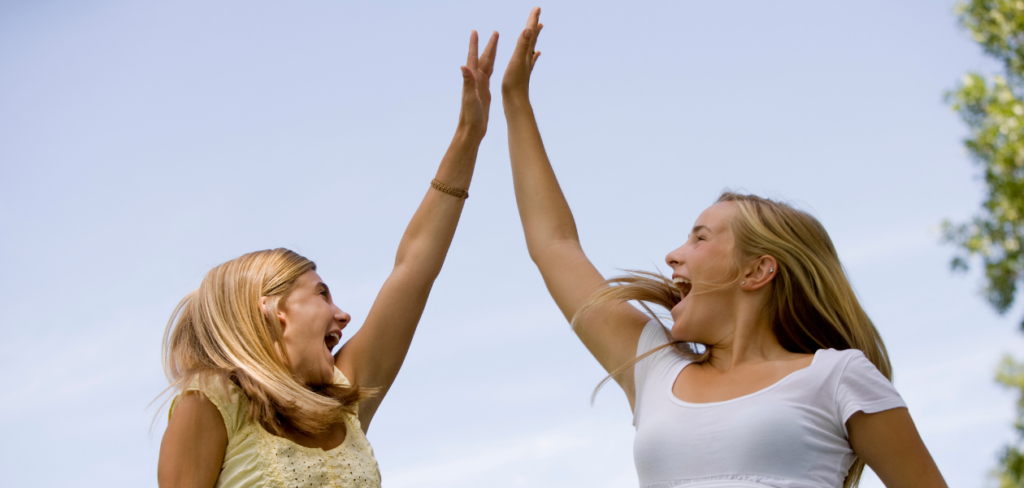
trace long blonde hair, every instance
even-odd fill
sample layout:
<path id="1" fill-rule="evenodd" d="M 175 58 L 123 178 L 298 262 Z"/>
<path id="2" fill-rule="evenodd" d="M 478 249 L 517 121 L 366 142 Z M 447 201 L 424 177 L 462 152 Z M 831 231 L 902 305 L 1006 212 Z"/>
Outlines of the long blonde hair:
<path id="1" fill-rule="evenodd" d="M 326 385 L 312 390 L 297 379 L 288 366 L 289 362 L 282 341 L 282 328 L 277 316 L 300 275 L 316 268 L 315 263 L 289 250 L 280 248 L 249 253 L 211 269 L 198 288 L 185 296 L 174 310 L 165 331 L 162 349 L 162 360 L 172 393 L 179 394 L 196 380 L 209 384 L 211 379 L 219 379 L 225 388 L 228 381 L 235 383 L 248 398 L 247 420 L 258 422 L 269 432 L 281 436 L 288 427 L 307 435 L 323 433 L 331 426 L 342 421 L 345 414 L 353 412 L 355 404 L 372 393 L 357 386 Z M 261 309 L 260 299 L 268 296 L 265 315 Z"/>
<path id="2" fill-rule="evenodd" d="M 763 310 L 771 320 L 774 335 L 786 350 L 799 353 L 811 353 L 824 348 L 861 350 L 887 379 L 892 380 L 892 370 L 887 351 L 879 333 L 859 303 L 843 269 L 833 243 L 822 225 L 812 216 L 789 205 L 752 195 L 724 192 L 715 203 L 733 202 L 739 210 L 729 224 L 735 238 L 735 253 L 733 257 L 736 263 L 758 256 L 769 255 L 776 259 L 778 267 L 771 291 Z M 632 271 L 629 275 L 608 280 L 609 286 L 596 293 L 588 303 L 579 310 L 573 320 L 574 326 L 582 315 L 608 302 L 633 300 L 653 304 L 670 309 L 681 300 L 680 291 L 672 282 L 659 274 Z M 674 346 L 697 361 L 706 361 L 712 348 L 706 344 L 704 354 L 698 354 L 695 345 L 676 342 L 662 347 Z M 844 484 L 846 488 L 857 487 L 865 463 L 858 458 L 852 466 Z M 654 350 L 611 372 L 605 381 L 626 370 Z"/>

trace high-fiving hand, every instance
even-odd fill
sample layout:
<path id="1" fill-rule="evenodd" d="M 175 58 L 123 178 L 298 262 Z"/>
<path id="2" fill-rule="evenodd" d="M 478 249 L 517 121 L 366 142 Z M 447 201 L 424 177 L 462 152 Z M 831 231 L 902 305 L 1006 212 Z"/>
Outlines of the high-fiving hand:
<path id="1" fill-rule="evenodd" d="M 539 34 L 544 25 L 539 23 L 540 7 L 536 7 L 530 12 L 526 26 L 519 38 L 504 75 L 502 83 L 502 89 L 503 99 L 520 96 L 528 96 L 529 80 L 534 66 L 541 53 L 534 50 Z"/>
<path id="2" fill-rule="evenodd" d="M 474 30 L 471 34 L 467 64 L 461 67 L 464 81 L 459 125 L 470 133 L 482 138 L 486 131 L 489 113 L 491 98 L 489 83 L 493 68 L 498 38 L 498 32 L 493 32 L 482 54 L 478 58 L 478 33 Z"/>

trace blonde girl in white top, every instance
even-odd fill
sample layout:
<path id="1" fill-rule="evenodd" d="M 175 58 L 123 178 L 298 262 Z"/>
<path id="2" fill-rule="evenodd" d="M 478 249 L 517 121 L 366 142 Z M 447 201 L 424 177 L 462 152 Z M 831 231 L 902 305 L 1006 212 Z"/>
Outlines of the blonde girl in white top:
<path id="1" fill-rule="evenodd" d="M 532 11 L 503 77 L 502 90 L 516 198 L 530 254 L 555 301 L 589 351 L 621 386 L 634 410 L 638 432 L 634 452 L 640 483 L 647 488 L 751 486 L 793 487 L 854 486 L 866 461 L 888 487 L 946 486 L 902 401 L 891 387 L 891 368 L 881 337 L 856 299 L 828 235 L 815 218 L 786 205 L 753 196 L 727 193 L 698 217 L 686 242 L 665 257 L 673 277 L 641 273 L 606 281 L 585 256 L 568 206 L 546 155 L 529 99 L 530 74 L 541 53 L 534 49 L 540 31 L 539 8 Z M 672 324 L 669 330 L 625 302 L 629 299 L 655 303 L 671 310 Z M 669 225 L 684 225 L 671 219 L 671 209 L 665 209 Z"/>
<path id="2" fill-rule="evenodd" d="M 164 347 L 164 360 L 172 391 L 177 394 L 162 442 L 157 476 L 160 487 L 380 487 L 380 477 L 373 454 L 364 436 L 380 404 L 399 372 L 435 278 L 439 273 L 453 237 L 473 173 L 477 151 L 487 127 L 490 99 L 489 82 L 498 40 L 495 32 L 479 57 L 477 51 L 477 33 L 472 32 L 467 65 L 462 67 L 463 79 L 461 110 L 455 135 L 422 202 L 401 239 L 393 269 L 358 332 L 335 355 L 331 355 L 351 317 L 339 308 L 312 261 L 285 249 L 253 252 L 212 269 L 197 289 L 182 300 L 168 326 Z M 321 213 L 323 206 L 341 203 L 328 201 L 308 211 Z M 287 199 L 284 186 L 273 197 Z"/>

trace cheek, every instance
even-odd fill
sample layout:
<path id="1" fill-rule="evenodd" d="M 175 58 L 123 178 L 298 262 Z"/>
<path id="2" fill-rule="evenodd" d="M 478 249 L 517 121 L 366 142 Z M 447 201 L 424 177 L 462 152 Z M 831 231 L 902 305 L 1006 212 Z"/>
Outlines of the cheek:
<path id="1" fill-rule="evenodd" d="M 283 332 L 284 342 L 291 360 L 293 364 L 301 364 L 304 358 L 308 356 L 318 345 L 323 347 L 323 335 L 317 331 L 314 320 L 306 314 L 296 313 L 291 318 L 290 322 L 286 325 Z"/>

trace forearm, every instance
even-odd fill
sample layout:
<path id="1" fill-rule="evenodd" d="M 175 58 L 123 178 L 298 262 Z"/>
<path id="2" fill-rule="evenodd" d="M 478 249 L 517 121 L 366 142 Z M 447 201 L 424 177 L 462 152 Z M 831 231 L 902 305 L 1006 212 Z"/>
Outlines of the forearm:
<path id="1" fill-rule="evenodd" d="M 429 187 L 425 196 L 410 222 L 399 244 L 394 269 L 384 284 L 368 314 L 363 328 L 344 345 L 335 362 L 345 374 L 352 374 L 359 385 L 381 389 L 375 395 L 360 405 L 360 419 L 365 430 L 400 369 L 408 350 L 434 281 L 439 273 L 454 235 L 465 200 Z M 481 136 L 459 129 L 456 134 L 437 171 L 436 179 L 452 187 L 468 189 Z"/>
<path id="2" fill-rule="evenodd" d="M 528 99 L 524 96 L 507 96 L 504 105 L 508 127 L 509 147 L 516 199 L 530 254 L 536 261 L 548 246 L 571 241 L 578 243 L 579 239 L 573 216 L 561 190 L 545 151 L 533 111 Z"/>
<path id="3" fill-rule="evenodd" d="M 336 359 L 337 366 L 358 384 L 381 389 L 377 395 L 364 401 L 360 408 L 360 420 L 365 431 L 382 399 L 400 370 L 435 279 L 439 273 L 453 238 L 466 199 L 429 188 L 408 226 L 399 244 L 394 269 L 383 286 L 368 314 L 362 328 L 343 346 Z M 461 67 L 463 82 L 461 107 L 456 132 L 435 176 L 439 182 L 452 188 L 469 189 L 479 146 L 486 131 L 491 98 L 489 86 L 498 36 L 496 32 L 492 34 L 482 54 L 478 57 L 478 35 L 474 30 L 471 34 L 467 64 Z"/>
<path id="4" fill-rule="evenodd" d="M 423 200 L 411 220 L 400 242 L 396 256 L 395 267 L 413 268 L 426 279 L 432 281 L 439 273 L 454 235 L 464 204 L 465 200 L 429 187 Z M 437 171 L 435 178 L 440 182 L 452 187 L 465 189 L 469 188 L 482 135 L 474 134 L 467 130 L 460 128 L 456 133 Z"/>

